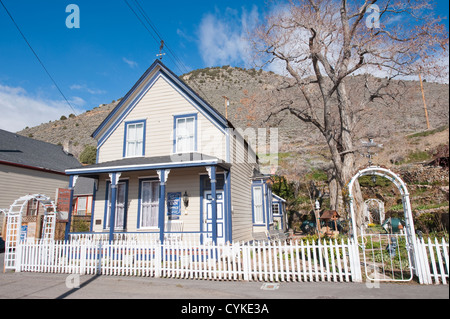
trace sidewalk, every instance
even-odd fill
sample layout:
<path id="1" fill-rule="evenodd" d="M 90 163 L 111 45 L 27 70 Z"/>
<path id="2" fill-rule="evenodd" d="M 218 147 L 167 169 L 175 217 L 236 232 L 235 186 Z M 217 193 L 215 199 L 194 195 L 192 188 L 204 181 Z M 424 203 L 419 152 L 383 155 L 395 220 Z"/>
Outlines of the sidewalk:
<path id="1" fill-rule="evenodd" d="M 263 282 L 242 282 L 194 280 L 130 277 L 94 276 L 78 276 L 58 274 L 21 273 L 7 272 L 0 274 L 0 298 L 5 299 L 39 298 L 50 299 L 190 299 L 449 299 L 449 287 L 444 285 L 434 286 L 436 285 L 425 286 L 414 283 L 398 284 L 394 283 L 375 285 L 371 284 L 310 282 L 306 283 L 281 283 L 275 287 L 268 287 L 269 289 L 278 288 L 274 290 L 262 290 Z M 3 266 L 3 254 L 0 254 L 0 261 Z"/>

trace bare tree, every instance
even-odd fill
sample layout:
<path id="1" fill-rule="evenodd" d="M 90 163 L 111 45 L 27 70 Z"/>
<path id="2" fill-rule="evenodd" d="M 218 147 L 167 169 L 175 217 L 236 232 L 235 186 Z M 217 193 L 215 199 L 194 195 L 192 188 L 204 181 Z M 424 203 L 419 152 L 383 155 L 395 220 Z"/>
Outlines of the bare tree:
<path id="1" fill-rule="evenodd" d="M 448 59 L 446 65 L 441 58 L 448 55 L 448 32 L 434 12 L 430 1 L 418 0 L 287 0 L 279 1 L 250 36 L 256 56 L 261 65 L 269 63 L 281 66 L 289 76 L 277 89 L 275 94 L 265 101 L 269 119 L 282 112 L 288 112 L 302 121 L 310 123 L 319 130 L 328 144 L 332 169 L 329 173 L 333 209 L 343 208 L 342 199 L 347 184 L 355 172 L 355 162 L 357 147 L 355 141 L 364 137 L 355 135 L 369 104 L 376 100 L 395 99 L 394 93 L 389 87 L 394 80 L 417 75 L 419 70 L 428 76 L 442 76 L 441 72 L 448 70 Z M 362 91 L 357 100 L 349 93 L 348 78 L 360 74 Z M 356 195 L 362 204 L 362 198 L 357 185 Z M 382 80 L 373 80 L 376 75 Z"/>

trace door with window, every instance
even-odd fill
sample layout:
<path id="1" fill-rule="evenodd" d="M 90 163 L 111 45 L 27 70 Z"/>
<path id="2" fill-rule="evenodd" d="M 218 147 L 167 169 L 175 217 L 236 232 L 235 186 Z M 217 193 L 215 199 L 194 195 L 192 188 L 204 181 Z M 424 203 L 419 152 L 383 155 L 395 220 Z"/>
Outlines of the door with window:
<path id="1" fill-rule="evenodd" d="M 159 181 L 141 181 L 141 208 L 140 229 L 154 229 L 158 228 L 159 199 Z"/>
<path id="2" fill-rule="evenodd" d="M 263 187 L 261 186 L 254 186 L 253 189 L 253 214 L 254 224 L 258 225 L 262 225 L 265 224 L 264 216 L 263 201 Z"/>
<path id="3" fill-rule="evenodd" d="M 224 191 L 217 190 L 216 194 L 217 206 L 217 244 L 225 244 L 225 230 L 224 203 Z M 205 216 L 204 222 L 206 226 L 207 233 L 205 242 L 211 242 L 212 240 L 212 195 L 212 191 L 204 191 L 204 218 Z"/>
<path id="4" fill-rule="evenodd" d="M 119 182 L 117 186 L 117 191 L 115 207 L 116 207 L 115 212 L 115 217 L 114 226 L 115 230 L 121 231 L 125 229 L 126 207 L 127 195 L 126 197 L 127 187 L 127 182 Z M 109 183 L 108 196 L 108 203 L 106 225 L 107 230 L 110 226 L 111 202 L 111 186 Z"/>

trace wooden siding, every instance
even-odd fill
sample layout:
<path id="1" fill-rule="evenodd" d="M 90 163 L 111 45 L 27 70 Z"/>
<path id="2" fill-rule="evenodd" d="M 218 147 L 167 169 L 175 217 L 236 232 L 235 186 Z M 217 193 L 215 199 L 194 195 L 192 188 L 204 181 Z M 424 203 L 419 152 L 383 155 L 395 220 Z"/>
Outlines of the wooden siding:
<path id="1" fill-rule="evenodd" d="M 252 217 L 252 207 L 251 178 L 253 174 L 253 169 L 257 167 L 258 163 L 252 163 L 248 158 L 248 147 L 244 142 L 244 140 L 235 134 L 231 134 L 231 151 L 230 160 L 232 164 L 231 169 L 231 191 L 232 213 L 232 233 L 233 241 L 246 241 L 252 239 L 252 230 L 253 226 Z"/>
<path id="2" fill-rule="evenodd" d="M 105 142 L 100 148 L 98 161 L 99 163 L 122 159 L 123 157 L 123 151 L 125 127 L 125 122 L 140 120 L 146 120 L 146 134 L 145 157 L 152 157 L 169 155 L 173 153 L 174 126 L 174 115 L 197 114 L 198 152 L 208 155 L 217 157 L 221 159 L 226 159 L 226 139 L 225 134 L 218 129 L 212 122 L 201 113 L 179 93 L 161 76 L 153 86 Z"/>
<path id="3" fill-rule="evenodd" d="M 184 169 L 173 169 L 169 174 L 166 186 L 166 199 L 169 192 L 179 192 L 183 195 L 186 190 L 189 196 L 189 204 L 186 215 L 183 204 L 180 219 L 184 224 L 184 231 L 191 231 L 196 232 L 200 231 L 200 174 L 207 172 L 204 168 L 188 168 Z M 158 232 L 158 229 L 152 230 L 139 230 L 137 227 L 137 218 L 139 198 L 139 184 L 141 179 L 152 178 L 158 178 L 156 171 L 144 171 L 137 173 L 125 173 L 121 175 L 121 180 L 128 180 L 129 189 L 128 190 L 127 217 L 127 232 Z M 106 183 L 109 179 L 108 175 L 101 175 L 99 183 L 99 187 L 96 196 L 93 232 L 102 232 L 104 225 L 105 199 Z M 167 213 L 167 205 L 165 205 L 165 224 L 168 220 Z M 101 224 L 97 226 L 95 220 L 101 220 Z"/>
<path id="4" fill-rule="evenodd" d="M 43 194 L 55 200 L 55 197 L 57 188 L 67 188 L 69 183 L 69 177 L 67 176 L 29 169 L 6 165 L 0 165 L 0 208 L 9 209 L 10 205 L 17 199 L 25 195 L 32 194 Z"/>

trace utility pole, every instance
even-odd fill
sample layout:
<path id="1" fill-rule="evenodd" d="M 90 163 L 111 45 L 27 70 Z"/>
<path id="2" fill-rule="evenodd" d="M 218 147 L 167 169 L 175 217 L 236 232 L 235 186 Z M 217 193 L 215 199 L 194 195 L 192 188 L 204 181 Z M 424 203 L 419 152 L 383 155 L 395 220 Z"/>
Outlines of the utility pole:
<path id="1" fill-rule="evenodd" d="M 427 124 L 427 130 L 430 130 L 430 124 L 427 107 L 424 90 L 422 78 L 421 73 L 421 68 L 419 71 L 419 76 L 421 87 L 422 95 L 424 106 L 425 113 Z"/>
<path id="2" fill-rule="evenodd" d="M 227 96 L 223 96 L 223 97 L 225 100 L 225 116 L 228 121 L 228 112 L 229 102 L 229 98 Z"/>

